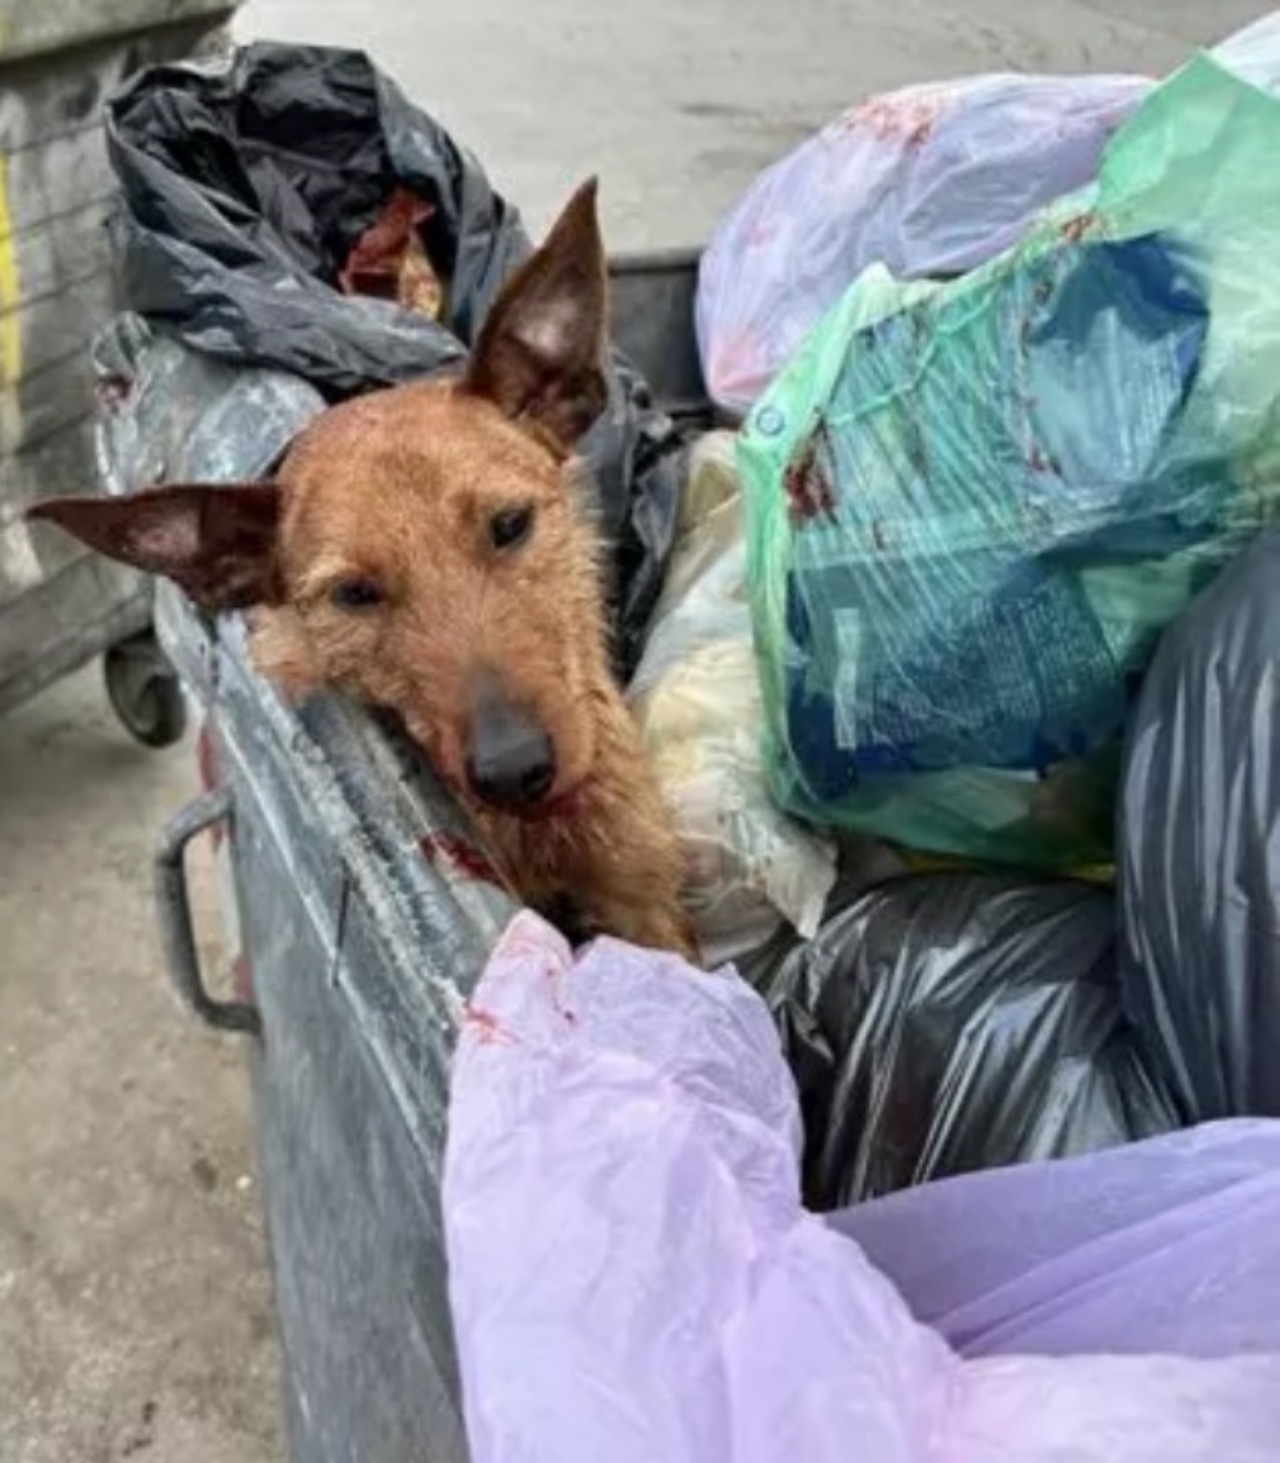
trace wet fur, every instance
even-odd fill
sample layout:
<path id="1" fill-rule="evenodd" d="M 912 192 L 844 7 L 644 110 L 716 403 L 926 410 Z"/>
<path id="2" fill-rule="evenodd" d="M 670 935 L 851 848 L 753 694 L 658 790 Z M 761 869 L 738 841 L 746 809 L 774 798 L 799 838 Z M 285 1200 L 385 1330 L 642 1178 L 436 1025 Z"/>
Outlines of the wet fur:
<path id="1" fill-rule="evenodd" d="M 695 953 L 690 925 L 680 899 L 683 865 L 669 812 L 610 667 L 598 541 L 571 446 L 604 404 L 604 260 L 590 187 L 576 196 L 547 242 L 496 302 L 464 379 L 403 385 L 330 408 L 299 436 L 271 486 L 169 488 L 123 500 L 54 500 L 37 510 L 105 552 L 173 578 L 210 608 L 251 607 L 252 647 L 258 668 L 296 699 L 333 686 L 395 711 L 467 809 L 500 873 L 524 901 L 546 910 L 569 900 L 590 932 L 604 931 L 640 944 Z M 545 804 L 526 817 L 496 811 L 471 794 L 465 768 L 476 677 L 483 673 L 537 717 L 554 742 L 558 770 Z M 533 509 L 532 530 L 517 548 L 494 548 L 494 516 L 523 506 Z M 356 580 L 378 586 L 383 602 L 355 610 L 334 602 L 334 588 Z"/>

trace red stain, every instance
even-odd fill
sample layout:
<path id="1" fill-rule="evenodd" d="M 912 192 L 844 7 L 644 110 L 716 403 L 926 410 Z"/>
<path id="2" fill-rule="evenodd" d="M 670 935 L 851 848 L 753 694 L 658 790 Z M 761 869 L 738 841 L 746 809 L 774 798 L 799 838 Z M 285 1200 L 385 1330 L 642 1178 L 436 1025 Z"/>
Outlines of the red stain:
<path id="1" fill-rule="evenodd" d="M 1098 223 L 1098 215 L 1094 212 L 1090 211 L 1069 220 L 1060 227 L 1061 236 L 1069 242 L 1074 243 L 1080 242 L 1095 229 Z"/>
<path id="2" fill-rule="evenodd" d="M 196 756 L 198 776 L 202 789 L 207 792 L 216 789 L 220 782 L 216 744 L 212 732 L 210 723 L 207 719 L 202 726 L 196 741 Z M 211 844 L 216 849 L 220 847 L 226 832 L 226 824 L 219 820 L 210 831 Z"/>
<path id="3" fill-rule="evenodd" d="M 775 224 L 769 220 L 762 220 L 755 223 L 748 231 L 746 238 L 746 242 L 749 247 L 758 248 L 765 246 L 771 241 L 777 230 Z"/>
<path id="4" fill-rule="evenodd" d="M 586 785 L 580 782 L 529 811 L 526 815 L 531 821 L 544 821 L 550 819 L 572 819 L 580 816 L 585 799 Z"/>
<path id="5" fill-rule="evenodd" d="M 883 140 L 901 140 L 911 147 L 920 147 L 928 140 L 944 108 L 944 98 L 938 94 L 914 90 L 873 98 L 852 110 L 845 125 L 850 129 L 860 128 Z"/>
<path id="6" fill-rule="evenodd" d="M 95 398 L 99 406 L 107 410 L 115 410 L 127 402 L 133 393 L 134 386 L 130 378 L 120 374 L 112 374 L 104 377 L 98 381 L 94 389 Z"/>
<path id="7" fill-rule="evenodd" d="M 502 882 L 491 864 L 476 846 L 454 833 L 442 832 L 425 835 L 419 842 L 420 851 L 429 862 L 449 864 L 467 877 L 500 886 Z"/>
<path id="8" fill-rule="evenodd" d="M 378 219 L 359 237 L 339 275 L 339 285 L 345 294 L 366 295 L 395 301 L 404 308 L 439 318 L 444 296 L 425 249 L 420 231 L 435 212 L 434 206 L 400 185 L 396 187 Z"/>
<path id="9" fill-rule="evenodd" d="M 788 465 L 784 474 L 784 488 L 788 498 L 790 515 L 794 527 L 818 517 L 834 517 L 836 502 L 834 489 L 825 471 L 818 460 L 819 449 L 826 429 L 820 424 L 806 441 L 799 452 Z"/>
<path id="10" fill-rule="evenodd" d="M 516 1039 L 512 1034 L 493 1013 L 468 1001 L 464 1008 L 464 1023 L 475 1032 L 477 1040 L 481 1045 L 506 1044 L 514 1044 Z"/>
<path id="11" fill-rule="evenodd" d="M 240 953 L 234 960 L 231 969 L 232 990 L 237 1001 L 251 1005 L 255 1002 L 254 984 L 251 966 L 246 956 Z"/>
<path id="12" fill-rule="evenodd" d="M 206 721 L 202 726 L 197 738 L 196 753 L 198 774 L 203 790 L 210 791 L 217 787 L 219 782 L 216 747 L 209 723 Z"/>

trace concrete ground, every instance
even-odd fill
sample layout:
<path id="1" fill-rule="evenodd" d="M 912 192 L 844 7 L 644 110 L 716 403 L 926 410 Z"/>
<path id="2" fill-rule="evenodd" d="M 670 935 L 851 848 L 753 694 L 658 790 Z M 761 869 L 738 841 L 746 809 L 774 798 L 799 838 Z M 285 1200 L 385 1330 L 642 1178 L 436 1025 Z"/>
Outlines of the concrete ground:
<path id="1" fill-rule="evenodd" d="M 248 1130 L 246 1081 L 238 1043 L 205 1032 L 175 1004 L 160 969 L 150 896 L 149 859 L 158 828 L 191 793 L 193 754 L 189 747 L 156 755 L 132 744 L 112 718 L 95 666 L 0 722 L 0 1429 L 3 1463 L 100 1463 L 135 1456 L 150 1463 L 267 1463 L 282 1456 L 277 1422 L 275 1341 Z M 201 920 L 208 956 L 217 931 L 207 867 L 198 864 Z"/>
<path id="2" fill-rule="evenodd" d="M 111 719 L 92 667 L 0 723 L 0 1463 L 96 1463 L 135 1457 L 148 1463 L 264 1463 L 284 1457 L 277 1419 L 277 1365 L 248 1125 L 248 1098 L 237 1040 L 206 1034 L 169 998 L 155 945 L 148 863 L 158 827 L 195 789 L 191 748 L 156 754 L 133 747 Z M 888 6 L 868 0 L 661 0 L 630 12 L 589 0 L 425 6 L 421 0 L 249 0 L 241 33 L 364 46 L 471 145 L 540 229 L 579 176 L 601 174 L 609 238 L 616 249 L 696 242 L 755 171 L 868 88 L 982 69 L 1165 69 L 1193 43 L 1220 35 L 1269 8 L 1237 0 L 904 0 Z M 209 955 L 217 947 L 214 902 L 202 879 L 197 911 Z"/>

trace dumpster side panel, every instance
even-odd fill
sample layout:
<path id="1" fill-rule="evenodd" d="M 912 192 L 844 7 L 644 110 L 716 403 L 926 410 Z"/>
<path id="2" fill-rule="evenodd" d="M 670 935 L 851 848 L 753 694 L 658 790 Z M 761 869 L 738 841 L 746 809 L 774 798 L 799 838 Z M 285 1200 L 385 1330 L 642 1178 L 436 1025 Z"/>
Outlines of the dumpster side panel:
<path id="1" fill-rule="evenodd" d="M 98 115 L 104 98 L 137 66 L 186 56 L 214 33 L 230 6 L 157 4 L 147 6 L 30 4 L 0 5 L 0 712 L 149 622 L 150 596 L 144 580 L 120 566 L 103 564 L 51 529 L 24 523 L 25 508 L 42 495 L 92 491 L 96 479 L 92 430 L 93 390 L 89 342 L 114 311 L 114 292 L 105 221 L 113 188 Z M 159 27 L 113 38 L 108 32 L 125 21 Z M 101 40 L 82 44 L 88 22 Z"/>
<path id="2" fill-rule="evenodd" d="M 292 1463 L 463 1463 L 467 1456 L 450 1316 L 440 1201 L 451 1051 L 474 982 L 515 905 L 488 875 L 482 849 L 421 758 L 393 725 L 333 695 L 290 707 L 251 669 L 241 617 L 203 618 L 171 587 L 160 585 L 156 599 L 156 626 L 168 657 L 208 717 L 215 750 L 211 776 L 232 793 L 230 849 L 237 903 L 235 922 L 265 1033 L 255 1052 L 255 1119 L 284 1362 L 284 1387 Z M 619 343 L 645 366 L 663 406 L 695 419 L 708 415 L 692 345 L 692 259 L 624 266 L 613 314 Z"/>
<path id="3" fill-rule="evenodd" d="M 58 51 L 91 40 L 142 32 L 159 26 L 203 21 L 207 25 L 228 16 L 240 0 L 0 0 L 0 53 L 6 60 Z"/>
<path id="4" fill-rule="evenodd" d="M 162 642 L 187 685 L 209 711 L 213 778 L 231 793 L 230 845 L 239 938 L 265 1034 L 253 1060 L 258 1151 L 283 1353 L 284 1400 L 293 1463 L 362 1459 L 394 1463 L 463 1463 L 466 1457 L 448 1303 L 440 1201 L 450 1053 L 467 994 L 512 906 L 504 893 L 439 851 L 460 849 L 466 832 L 425 767 L 393 730 L 336 696 L 288 707 L 249 667 L 242 622 L 228 617 L 212 625 L 164 586 L 156 604 Z"/>
<path id="5" fill-rule="evenodd" d="M 264 1049 L 254 1063 L 258 1145 L 284 1363 L 284 1398 L 292 1458 L 298 1463 L 367 1459 L 388 1463 L 451 1463 L 466 1459 L 447 1310 L 435 1154 L 427 1161 L 389 1091 L 364 1026 L 351 1009 L 347 987 L 353 965 L 366 982 L 382 962 L 366 911 L 345 910 L 341 949 L 325 937 L 303 901 L 293 895 L 289 853 L 273 837 L 272 822 L 240 767 L 227 776 L 235 798 L 235 853 L 240 920 L 267 1035 Z"/>

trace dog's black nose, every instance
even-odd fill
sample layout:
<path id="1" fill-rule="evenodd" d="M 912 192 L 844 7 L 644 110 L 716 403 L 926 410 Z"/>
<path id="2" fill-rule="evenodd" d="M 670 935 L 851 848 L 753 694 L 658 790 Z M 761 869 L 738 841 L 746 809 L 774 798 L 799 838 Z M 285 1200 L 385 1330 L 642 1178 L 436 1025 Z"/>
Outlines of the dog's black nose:
<path id="1" fill-rule="evenodd" d="M 473 710 L 472 742 L 466 766 L 469 785 L 478 798 L 497 809 L 508 811 L 531 810 L 544 799 L 555 781 L 556 767 L 554 747 L 549 735 L 527 712 L 504 698 L 487 694 Z"/>

